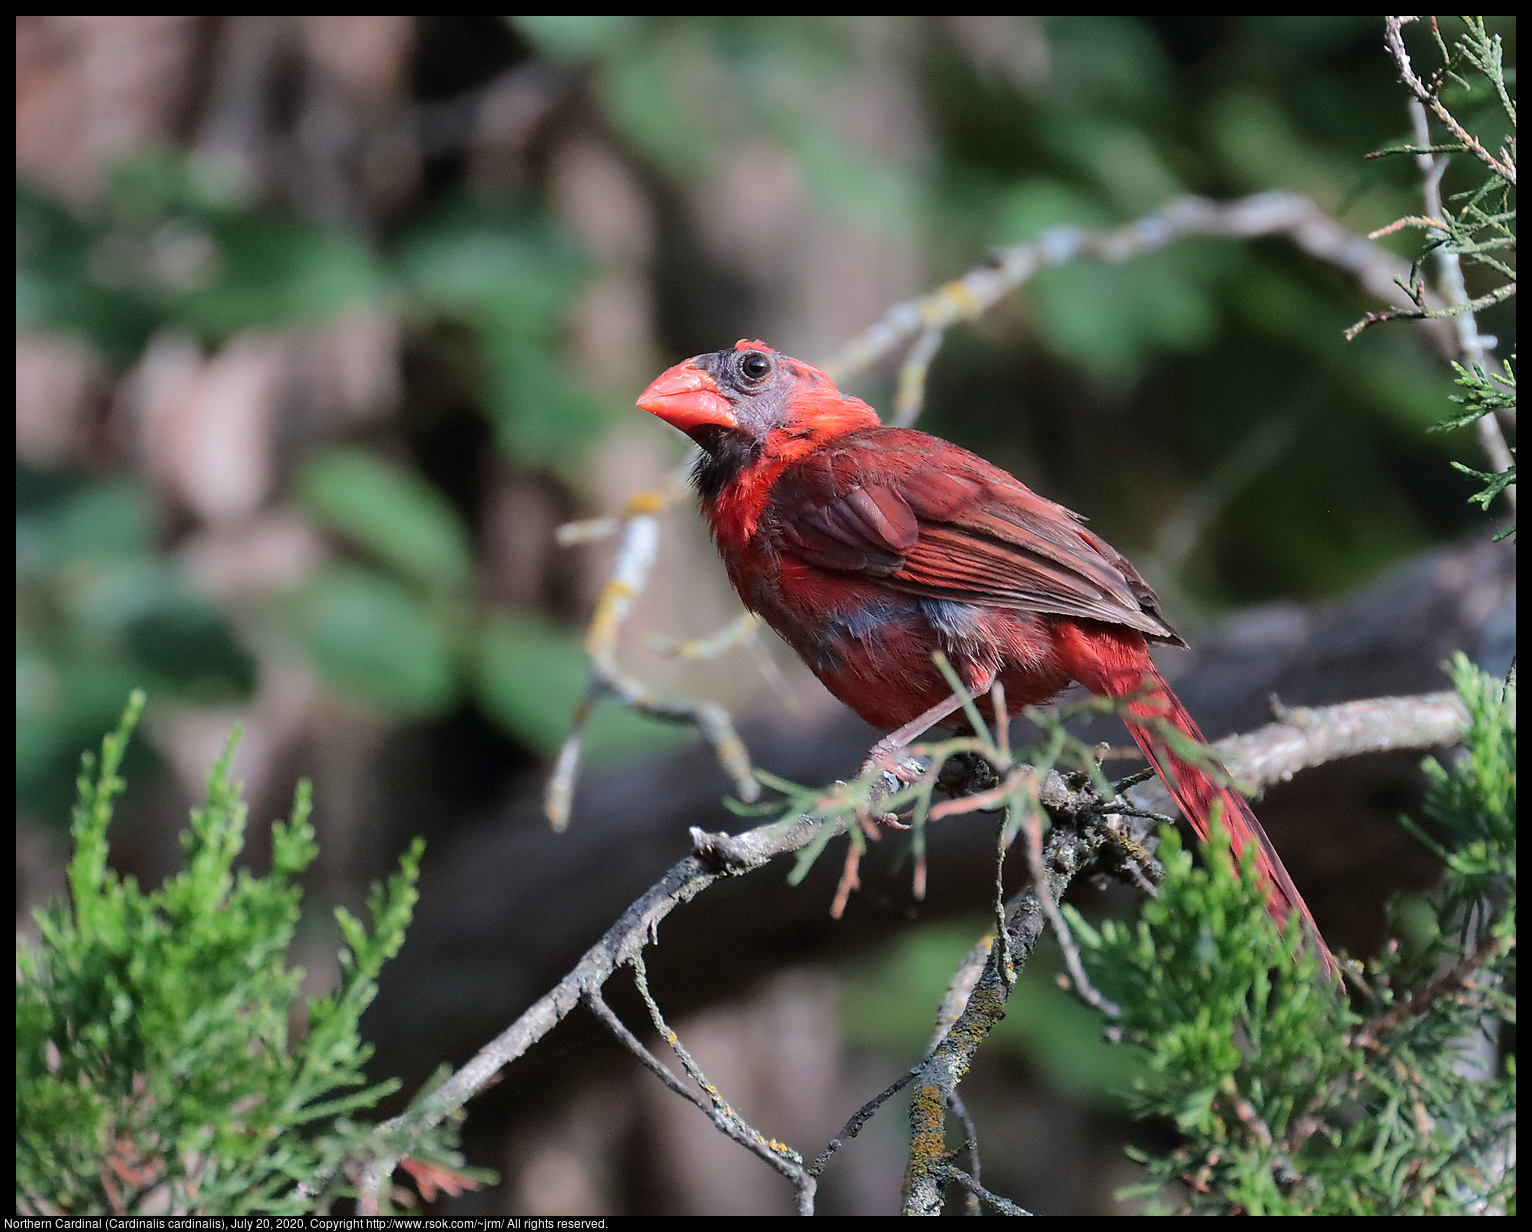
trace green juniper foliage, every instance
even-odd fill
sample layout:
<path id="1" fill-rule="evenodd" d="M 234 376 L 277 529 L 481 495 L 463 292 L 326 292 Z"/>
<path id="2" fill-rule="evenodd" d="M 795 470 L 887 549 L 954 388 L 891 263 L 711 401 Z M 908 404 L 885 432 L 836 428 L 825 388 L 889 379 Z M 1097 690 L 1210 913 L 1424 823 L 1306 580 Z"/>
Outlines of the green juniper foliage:
<path id="1" fill-rule="evenodd" d="M 1458 155 L 1462 165 L 1483 173 L 1475 184 L 1442 200 L 1439 217 L 1405 216 L 1392 225 L 1421 229 L 1426 237 L 1416 267 L 1435 251 L 1453 254 L 1492 285 L 1480 295 L 1436 309 L 1426 309 L 1418 273 L 1411 272 L 1416 309 L 1375 314 L 1347 332 L 1351 338 L 1367 323 L 1398 318 L 1448 317 L 1485 309 L 1515 296 L 1517 274 L 1511 261 L 1516 247 L 1515 164 L 1516 103 L 1514 70 L 1505 69 L 1501 35 L 1488 33 L 1483 17 L 1462 17 L 1463 32 L 1449 47 L 1434 16 L 1429 22 L 1441 63 L 1424 83 L 1435 103 L 1483 140 L 1477 150 L 1452 131 L 1432 145 L 1400 144 L 1373 155 Z M 1438 432 L 1464 427 L 1485 416 L 1507 411 L 1514 423 L 1516 388 L 1513 353 L 1499 373 L 1489 373 L 1475 361 L 1467 367 L 1454 363 L 1462 393 L 1451 398 L 1465 409 L 1429 429 Z M 1481 485 L 1468 500 L 1486 511 L 1500 493 L 1515 483 L 1516 464 L 1500 472 L 1482 472 L 1455 461 L 1451 465 Z M 1515 533 L 1514 523 L 1497 534 L 1497 540 Z M 1498 157 L 1488 154 L 1498 141 Z"/>
<path id="2" fill-rule="evenodd" d="M 104 739 L 100 764 L 85 754 L 72 827 L 75 851 L 67 873 L 73 908 L 59 902 L 37 916 L 43 943 L 18 946 L 17 1039 L 17 1209 L 37 1213 L 296 1213 L 323 1207 L 341 1192 L 347 1161 L 397 1152 L 379 1129 L 347 1118 L 398 1088 L 395 1080 L 368 1086 L 361 1070 L 372 1050 L 357 1035 L 358 1018 L 375 994 L 378 969 L 399 950 L 412 912 L 422 843 L 416 840 L 393 877 L 370 894 L 371 930 L 341 908 L 336 913 L 343 939 L 341 984 L 332 994 L 304 1001 L 298 989 L 304 973 L 284 963 L 299 915 L 301 891 L 295 880 L 316 854 L 308 785 L 300 785 L 290 821 L 273 824 L 272 872 L 264 878 L 231 868 L 243 844 L 246 807 L 229 775 L 237 732 L 209 775 L 206 797 L 182 835 L 185 868 L 148 895 L 107 868 L 106 830 L 124 781 L 117 773 L 145 699 L 135 692 L 116 732 Z M 455 1168 L 449 1131 L 413 1156 Z M 306 1009 L 307 1029 L 297 1041 L 288 1035 L 293 1010 Z"/>
<path id="3" fill-rule="evenodd" d="M 1514 1057 L 1496 1055 L 1506 1027 L 1514 1024 L 1515 796 L 1515 692 L 1457 655 L 1453 677 L 1471 716 L 1463 755 L 1448 768 L 1428 758 L 1430 786 L 1423 808 L 1439 839 L 1405 819 L 1447 865 L 1441 887 L 1426 901 L 1428 921 L 1369 965 L 1353 1004 L 1319 981 L 1294 916 L 1282 931 L 1264 910 L 1251 853 L 1236 867 L 1220 835 L 1205 845 L 1200 869 L 1167 828 L 1160 849 L 1166 875 L 1138 923 L 1105 922 L 1098 931 L 1070 912 L 1093 982 L 1124 1011 L 1114 1034 L 1147 1053 L 1148 1065 L 1130 1097 L 1137 1114 L 1174 1118 L 1184 1143 L 1163 1157 L 1135 1153 L 1149 1177 L 1122 1195 L 1148 1199 L 1152 1208 L 1208 1214 L 1514 1214 Z"/>
<path id="4" fill-rule="evenodd" d="M 1458 375 L 1456 383 L 1467 392 L 1450 399 L 1466 408 L 1461 413 L 1448 416 L 1431 431 L 1447 431 L 1468 425 L 1487 415 L 1508 411 L 1514 416 L 1517 403 L 1515 371 L 1511 361 L 1505 361 L 1495 384 L 1486 377 L 1483 369 L 1475 365 L 1471 371 L 1458 364 L 1452 364 Z M 1494 499 L 1516 482 L 1516 467 L 1514 463 L 1506 470 L 1496 473 L 1483 472 L 1453 460 L 1451 466 L 1480 483 L 1481 489 L 1469 497 L 1469 501 L 1487 512 Z M 1496 541 L 1514 535 L 1516 527 L 1514 522 L 1496 534 Z"/>

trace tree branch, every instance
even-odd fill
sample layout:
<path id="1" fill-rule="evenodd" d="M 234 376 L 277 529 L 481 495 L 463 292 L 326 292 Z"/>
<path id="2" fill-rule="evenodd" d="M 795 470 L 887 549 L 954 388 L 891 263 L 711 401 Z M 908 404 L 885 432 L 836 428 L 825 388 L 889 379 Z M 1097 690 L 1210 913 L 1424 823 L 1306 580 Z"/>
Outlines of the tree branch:
<path id="1" fill-rule="evenodd" d="M 1215 741 L 1212 746 L 1236 780 L 1256 791 L 1291 779 L 1299 771 L 1354 756 L 1400 749 L 1422 749 L 1454 744 L 1469 723 L 1466 709 L 1456 692 L 1447 691 L 1407 697 L 1377 698 L 1317 708 L 1288 708 L 1272 698 L 1278 721 L 1256 731 Z M 1159 812 L 1174 810 L 1174 802 L 1156 778 L 1133 789 L 1129 796 L 1141 807 Z"/>
<path id="2" fill-rule="evenodd" d="M 670 913 L 724 878 L 746 875 L 807 846 L 828 825 L 832 839 L 846 831 L 846 819 L 799 814 L 732 835 L 692 829 L 694 850 L 637 899 L 562 979 L 456 1073 L 383 1128 L 407 1143 L 411 1130 L 434 1125 L 456 1111 L 584 1001 L 623 1044 L 657 1074 L 664 1069 L 606 1009 L 600 991 L 619 966 L 641 964 L 643 949 L 657 941 L 659 925 Z M 801 1205 L 812 1206 L 812 1182 L 844 1140 L 854 1136 L 881 1104 L 912 1081 L 918 1085 L 912 1111 L 911 1206 L 939 1211 L 941 1186 L 948 1178 L 940 1132 L 948 1103 L 978 1047 L 1000 1016 L 1010 981 L 996 963 L 995 946 L 981 941 L 955 978 L 938 1014 L 938 1032 L 929 1056 L 852 1118 L 811 1167 L 791 1173 Z M 1366 752 L 1437 747 L 1455 742 L 1467 720 L 1456 694 L 1439 693 L 1415 697 L 1374 699 L 1322 708 L 1283 710 L 1279 723 L 1214 744 L 1236 776 L 1256 786 L 1282 781 L 1303 768 Z M 1038 800 L 1056 820 L 1039 858 L 1046 901 L 1055 902 L 1105 845 L 1121 847 L 1124 838 L 1105 801 L 1091 788 L 1074 786 L 1056 771 L 1049 771 L 1037 787 Z M 1018 970 L 1030 955 L 1048 918 L 1044 900 L 1032 885 L 1005 904 L 1005 934 L 1011 962 Z M 377 1184 L 385 1183 L 399 1159 L 374 1160 L 366 1173 Z M 788 1159 L 768 1145 L 771 1165 L 789 1176 Z M 982 793 L 961 801 L 972 809 L 1000 802 Z M 727 1134 L 757 1153 L 749 1127 Z M 682 1093 L 702 1108 L 704 1102 L 682 1087 Z M 680 1080 L 660 1075 L 675 1090 Z M 1147 783 L 1134 794 L 1149 795 Z M 715 1109 L 702 1109 L 716 1122 Z"/>

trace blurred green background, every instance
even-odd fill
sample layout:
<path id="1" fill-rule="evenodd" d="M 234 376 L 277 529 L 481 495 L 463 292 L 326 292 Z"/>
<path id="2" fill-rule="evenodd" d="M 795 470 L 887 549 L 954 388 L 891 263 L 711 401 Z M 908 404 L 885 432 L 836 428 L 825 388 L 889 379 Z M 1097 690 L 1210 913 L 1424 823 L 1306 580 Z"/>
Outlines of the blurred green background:
<path id="1" fill-rule="evenodd" d="M 259 810 L 309 771 L 343 816 L 412 731 L 414 791 L 438 826 L 528 785 L 558 745 L 586 678 L 579 638 L 611 549 L 556 549 L 551 530 L 567 518 L 614 511 L 681 456 L 680 443 L 633 409 L 632 398 L 663 365 L 752 336 L 814 361 L 906 299 L 1055 224 L 1106 225 L 1139 217 L 1184 191 L 1225 199 L 1271 188 L 1300 191 L 1358 234 L 1420 209 L 1418 174 L 1408 159 L 1362 160 L 1409 129 L 1378 17 L 806 18 L 802 17 L 18 18 L 18 224 L 17 752 L 19 839 L 62 832 L 80 750 L 113 725 L 131 686 L 150 691 L 150 756 L 131 772 L 193 787 L 233 718 L 247 725 L 242 767 Z M 952 330 L 932 369 L 924 428 L 974 449 L 1075 510 L 1140 567 L 1188 634 L 1242 603 L 1332 596 L 1482 523 L 1450 458 L 1481 466 L 1470 431 L 1427 435 L 1449 408 L 1450 371 L 1410 325 L 1373 329 L 1347 344 L 1341 330 L 1376 305 L 1344 276 L 1276 240 L 1246 244 L 1199 239 L 1117 266 L 1077 263 L 1042 274 L 980 321 Z M 698 636 L 737 611 L 686 509 L 676 515 L 642 632 Z M 739 709 L 770 703 L 738 668 L 675 665 L 634 642 L 634 663 L 664 690 L 712 693 Z M 586 765 L 662 750 L 690 736 L 610 713 L 592 731 Z M 338 886 L 366 877 L 356 824 L 327 840 Z M 847 383 L 886 412 L 897 359 Z M 1458 112 L 1495 138 L 1491 100 L 1463 96 Z M 1515 318 L 1506 306 L 1480 322 L 1511 354 Z M 1382 242 L 1413 256 L 1410 232 Z"/>

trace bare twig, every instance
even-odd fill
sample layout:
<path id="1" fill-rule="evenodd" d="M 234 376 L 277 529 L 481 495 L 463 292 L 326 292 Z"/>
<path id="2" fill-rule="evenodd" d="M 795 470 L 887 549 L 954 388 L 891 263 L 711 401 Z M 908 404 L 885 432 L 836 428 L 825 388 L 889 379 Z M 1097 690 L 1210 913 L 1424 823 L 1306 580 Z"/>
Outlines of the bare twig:
<path id="1" fill-rule="evenodd" d="M 881 1106 L 906 1086 L 920 1073 L 918 1065 L 913 1067 L 881 1093 L 865 1104 L 849 1119 L 837 1136 L 832 1139 L 810 1167 L 809 1172 L 816 1176 L 821 1175 L 833 1154 L 849 1140 L 855 1137 Z"/>
<path id="2" fill-rule="evenodd" d="M 1027 840 L 1026 846 L 1030 871 L 1038 902 L 1053 929 L 1065 958 L 1066 964 L 1078 995 L 1084 1000 L 1109 1018 L 1121 1017 L 1121 1009 L 1101 994 L 1090 984 L 1067 924 L 1048 890 L 1043 860 L 1042 837 L 1034 775 L 1031 793 L 1018 792 L 1016 807 L 1020 810 L 1022 828 Z"/>
<path id="3" fill-rule="evenodd" d="M 672 490 L 641 494 L 631 500 L 623 518 L 621 541 L 614 566 L 602 590 L 584 642 L 593 673 L 545 789 L 545 811 L 554 829 L 564 829 L 568 821 L 583 732 L 598 702 L 607 697 L 656 719 L 696 726 L 733 779 L 740 798 L 749 802 L 759 797 L 760 787 L 754 778 L 749 756 L 725 708 L 713 702 L 657 701 L 639 681 L 621 669 L 616 658 L 617 634 L 644 588 L 658 548 L 658 513 L 679 489 L 673 483 Z M 561 530 L 564 540 L 573 542 L 599 532 Z M 604 519 L 598 531 L 606 532 Z"/>
<path id="4" fill-rule="evenodd" d="M 1378 698 L 1318 708 L 1284 708 L 1282 720 L 1246 734 L 1226 738 L 1211 745 L 1236 779 L 1256 790 L 1290 780 L 1298 771 L 1353 756 L 1396 749 L 1421 749 L 1456 744 L 1468 725 L 1467 711 L 1457 693 L 1443 692 L 1405 697 Z M 1157 779 L 1136 788 L 1131 796 L 1139 805 L 1155 811 L 1171 811 L 1176 806 Z"/>
<path id="5" fill-rule="evenodd" d="M 1221 1084 L 1221 1090 L 1238 1118 L 1255 1141 L 1266 1147 L 1271 1147 L 1273 1140 L 1269 1128 L 1249 1100 L 1240 1094 L 1232 1074 L 1226 1074 Z"/>
<path id="6" fill-rule="evenodd" d="M 987 1203 L 1001 1214 L 1011 1216 L 1031 1216 L 1033 1213 L 985 1189 L 976 1178 L 949 1164 L 946 1170 L 945 1179 L 956 1181 L 963 1185 L 972 1195 Z"/>
<path id="7" fill-rule="evenodd" d="M 790 1147 L 773 1139 L 768 1139 L 746 1121 L 722 1096 L 681 1043 L 678 1035 L 666 1022 L 648 987 L 645 966 L 640 952 L 630 959 L 635 981 L 648 1010 L 655 1028 L 671 1047 L 689 1076 L 707 1095 L 709 1103 L 707 1110 L 716 1127 L 729 1137 L 747 1148 L 791 1181 L 796 1188 L 799 1213 L 805 1215 L 813 1214 L 817 1178 L 805 1169 L 801 1155 Z"/>
<path id="8" fill-rule="evenodd" d="M 1516 182 L 1515 168 L 1494 157 L 1451 114 L 1432 90 L 1427 87 L 1414 72 L 1409 54 L 1403 43 L 1402 27 L 1419 19 L 1414 16 L 1385 16 L 1385 42 L 1400 71 L 1401 79 L 1420 103 L 1429 107 L 1462 145 L 1492 171 L 1514 186 Z M 1429 145 L 1429 136 L 1419 140 L 1420 145 Z"/>
<path id="9" fill-rule="evenodd" d="M 1451 302 L 1448 306 L 1436 308 L 1395 309 L 1384 312 L 1369 312 L 1359 321 L 1342 332 L 1347 341 L 1352 341 L 1365 329 L 1373 325 L 1402 320 L 1411 320 L 1421 322 L 1445 320 L 1456 322 L 1477 312 L 1503 302 L 1516 294 L 1517 284 L 1510 281 L 1474 299 Z M 1423 303 L 1426 298 L 1426 292 L 1417 283 L 1417 298 Z M 1438 253 L 1446 253 L 1446 248 L 1438 248 Z"/>
<path id="10" fill-rule="evenodd" d="M 1240 239 L 1284 234 L 1303 251 L 1352 275 L 1374 296 L 1401 307 L 1416 306 L 1396 282 L 1409 279 L 1410 266 L 1402 258 L 1343 228 L 1304 196 L 1277 190 L 1223 203 L 1189 195 L 1172 199 L 1155 214 L 1115 229 L 1101 231 L 1070 226 L 1055 227 L 1036 239 L 997 250 L 992 261 L 926 295 L 898 304 L 867 330 L 847 343 L 823 367 L 835 380 L 860 371 L 898 350 L 905 342 L 932 329 L 944 330 L 961 321 L 975 319 L 1039 271 L 1083 257 L 1117 263 L 1148 254 L 1190 234 Z"/>
<path id="11" fill-rule="evenodd" d="M 1006 910 L 1003 879 L 1005 857 L 1008 849 L 1009 809 L 1003 814 L 997 826 L 996 857 L 993 910 L 995 925 L 993 936 L 993 957 L 1008 992 L 1014 983 L 1015 977 L 1014 966 L 1007 949 L 1008 941 L 1005 929 L 1006 919 Z M 970 980 L 968 987 L 970 992 L 973 985 Z"/>
<path id="12" fill-rule="evenodd" d="M 610 1008 L 597 988 L 586 992 L 583 998 L 584 1003 L 608 1028 L 616 1038 L 671 1090 L 712 1117 L 715 1111 L 709 1103 L 683 1082 L 661 1061 L 651 1053 Z M 717 1117 L 715 1122 L 723 1133 L 732 1137 L 733 1127 L 723 1122 L 725 1118 Z"/>
<path id="13" fill-rule="evenodd" d="M 1442 996 L 1468 986 L 1471 975 L 1486 962 L 1508 951 L 1514 943 L 1514 938 L 1490 937 L 1471 954 L 1465 956 L 1443 975 L 1424 987 L 1407 994 L 1403 999 L 1383 1014 L 1364 1024 L 1352 1038 L 1353 1045 L 1364 1048 L 1376 1048 L 1381 1037 L 1407 1019 L 1423 1014 Z"/>
<path id="14" fill-rule="evenodd" d="M 961 1149 L 968 1152 L 970 1160 L 970 1171 L 968 1176 L 974 1186 L 967 1195 L 967 1209 L 965 1213 L 972 1216 L 981 1214 L 979 1203 L 981 1175 L 976 1126 L 957 1092 L 953 1092 L 949 1099 L 949 1106 L 964 1127 L 965 1141 Z"/>
<path id="15" fill-rule="evenodd" d="M 922 410 L 927 373 L 944 337 L 944 329 L 934 325 L 925 329 L 908 353 L 901 369 L 895 399 L 894 415 L 890 422 L 894 427 L 911 427 Z"/>

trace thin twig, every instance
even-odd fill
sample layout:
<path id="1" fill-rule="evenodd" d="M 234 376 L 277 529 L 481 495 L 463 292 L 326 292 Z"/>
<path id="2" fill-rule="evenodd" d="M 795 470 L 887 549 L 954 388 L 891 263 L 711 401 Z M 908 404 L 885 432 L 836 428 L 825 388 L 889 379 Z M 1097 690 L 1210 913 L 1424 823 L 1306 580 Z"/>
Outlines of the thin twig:
<path id="1" fill-rule="evenodd" d="M 1516 168 L 1503 163 L 1488 152 L 1456 119 L 1414 72 L 1409 54 L 1403 43 L 1402 26 L 1419 19 L 1414 16 L 1385 16 L 1385 42 L 1400 72 L 1401 79 L 1419 101 L 1429 107 L 1463 145 L 1470 152 L 1494 173 L 1513 186 L 1516 182 Z M 1420 145 L 1429 145 L 1429 137 L 1418 138 Z"/>
<path id="2" fill-rule="evenodd" d="M 846 1142 L 855 1137 L 881 1106 L 911 1082 L 920 1072 L 920 1065 L 913 1067 L 881 1093 L 865 1104 L 848 1120 L 841 1130 L 828 1144 L 808 1169 L 809 1175 L 820 1176 L 831 1158 Z"/>
<path id="3" fill-rule="evenodd" d="M 1001 1214 L 1011 1216 L 1032 1216 L 1033 1213 L 1002 1197 L 994 1194 L 981 1186 L 976 1178 L 949 1164 L 946 1171 L 946 1179 L 958 1181 L 976 1197 L 987 1203 Z"/>
<path id="4" fill-rule="evenodd" d="M 1491 937 L 1473 952 L 1460 960 L 1448 972 L 1424 987 L 1408 993 L 1405 998 L 1381 1015 L 1365 1024 L 1353 1036 L 1351 1042 L 1357 1047 L 1376 1048 L 1380 1038 L 1407 1019 L 1425 1013 L 1436 1000 L 1467 985 L 1472 974 L 1488 960 L 1508 951 L 1514 943 L 1514 938 Z"/>
<path id="5" fill-rule="evenodd" d="M 1463 364 L 1471 372 L 1477 369 L 1488 379 L 1490 369 L 1485 341 L 1477 328 L 1475 312 L 1490 305 L 1482 302 L 1486 297 L 1470 302 L 1463 277 L 1459 255 L 1443 243 L 1434 250 L 1440 289 L 1448 304 L 1459 309 L 1454 318 L 1453 324 Z M 1482 415 L 1475 423 L 1480 443 L 1494 473 L 1502 473 L 1512 467 L 1513 461 L 1496 414 Z M 1427 214 L 1435 218 L 1444 215 L 1439 184 L 1447 164 L 1447 156 L 1419 155 L 1415 160 L 1422 173 L 1423 200 Z M 1409 108 L 1417 142 L 1424 145 L 1429 143 L 1429 126 L 1420 100 L 1411 98 Z M 1515 485 L 1510 485 L 1504 490 L 1514 515 L 1517 505 Z M 1514 291 L 1515 283 L 1496 289 L 1503 298 Z"/>
<path id="6" fill-rule="evenodd" d="M 1440 747 L 1457 743 L 1467 728 L 1469 714 L 1457 693 L 1445 691 L 1422 695 L 1368 699 L 1325 707 L 1284 709 L 1284 719 L 1246 734 L 1224 738 L 1210 745 L 1235 779 L 1257 789 L 1288 781 L 1299 771 L 1354 756 L 1383 751 Z M 1173 812 L 1177 806 L 1157 779 L 1138 786 L 1130 795 L 1136 805 L 1157 812 Z"/>
<path id="7" fill-rule="evenodd" d="M 767 1138 L 747 1122 L 723 1097 L 681 1043 L 678 1035 L 666 1022 L 648 986 L 646 970 L 641 953 L 635 953 L 629 961 L 635 982 L 648 1010 L 654 1027 L 671 1047 L 688 1075 L 707 1096 L 711 1106 L 710 1117 L 718 1128 L 733 1140 L 745 1146 L 790 1180 L 795 1186 L 800 1214 L 812 1215 L 817 1181 L 804 1167 L 802 1156 L 786 1144 Z"/>
<path id="8" fill-rule="evenodd" d="M 649 637 L 649 645 L 659 654 L 687 661 L 714 659 L 734 647 L 746 644 L 760 627 L 760 618 L 750 612 L 744 612 L 714 633 L 698 638 L 680 640 L 661 635 Z"/>
<path id="9" fill-rule="evenodd" d="M 943 340 L 944 328 L 934 325 L 926 328 L 909 351 L 900 372 L 895 398 L 894 414 L 890 422 L 891 426 L 904 428 L 911 427 L 921 412 L 929 368 Z"/>
<path id="10" fill-rule="evenodd" d="M 996 250 L 992 260 L 928 294 L 895 305 L 879 321 L 841 347 L 822 367 L 834 380 L 864 370 L 931 328 L 946 329 L 961 321 L 976 319 L 1039 271 L 1085 257 L 1117 263 L 1153 252 L 1182 237 L 1197 235 L 1237 239 L 1283 234 L 1303 251 L 1352 275 L 1374 296 L 1404 308 L 1415 306 L 1395 281 L 1409 278 L 1410 266 L 1404 259 L 1344 228 L 1300 194 L 1274 190 L 1223 203 L 1188 195 L 1169 200 L 1157 213 L 1117 228 L 1103 231 L 1069 226 L 1053 228 L 1035 239 Z"/>
<path id="11" fill-rule="evenodd" d="M 1009 814 L 1008 810 L 999 817 L 997 828 L 993 910 L 996 929 L 994 935 L 994 958 L 1007 991 L 1013 986 L 1015 978 L 1014 968 L 1008 950 L 1008 940 L 1006 930 L 1006 913 L 1003 878 L 1005 856 L 1008 848 L 1007 837 Z"/>
<path id="12" fill-rule="evenodd" d="M 976 1126 L 959 1095 L 955 1091 L 949 1096 L 948 1103 L 950 1108 L 963 1125 L 965 1133 L 965 1141 L 961 1150 L 965 1150 L 969 1153 L 971 1179 L 977 1186 L 981 1181 L 980 1162 Z M 978 1206 L 978 1194 L 971 1191 L 967 1197 L 968 1207 L 967 1214 L 976 1216 L 981 1213 Z"/>
<path id="13" fill-rule="evenodd" d="M 1011 757 L 1010 742 L 1010 717 L 1007 706 L 1005 689 L 1001 681 L 997 678 L 992 685 L 990 692 L 992 711 L 994 715 L 994 729 L 993 742 L 999 755 L 1002 770 L 1009 765 Z"/>
<path id="14" fill-rule="evenodd" d="M 645 587 L 657 553 L 659 531 L 655 509 L 666 499 L 666 493 L 647 493 L 630 503 L 616 560 L 596 606 L 585 640 L 593 676 L 581 701 L 545 789 L 545 812 L 555 830 L 562 830 L 568 823 L 581 743 L 586 726 L 599 700 L 611 698 L 650 717 L 697 727 L 735 783 L 740 798 L 748 802 L 759 798 L 760 784 L 754 779 L 749 756 L 726 710 L 715 703 L 682 701 L 661 702 L 652 696 L 642 683 L 622 670 L 616 659 L 617 633 Z"/>
<path id="15" fill-rule="evenodd" d="M 1220 1086 L 1221 1091 L 1225 1095 L 1238 1118 L 1255 1141 L 1268 1148 L 1272 1146 L 1273 1141 L 1270 1130 L 1251 1102 L 1240 1093 L 1232 1074 L 1226 1074 Z"/>
<path id="16" fill-rule="evenodd" d="M 586 992 L 581 1000 L 608 1028 L 616 1038 L 671 1090 L 712 1117 L 715 1111 L 710 1104 L 673 1074 L 667 1066 L 650 1052 L 609 1007 L 599 990 L 594 989 Z M 719 1116 L 715 1121 L 721 1131 L 732 1137 L 731 1127 Z"/>
<path id="17" fill-rule="evenodd" d="M 1039 904 L 1053 929 L 1064 956 L 1071 978 L 1080 997 L 1106 1016 L 1114 1019 L 1121 1016 L 1120 1007 L 1094 989 L 1084 971 L 1083 965 L 1067 924 L 1048 890 L 1048 882 L 1043 864 L 1043 852 L 1040 820 L 1034 778 L 1032 791 L 1025 796 L 1018 792 L 1017 805 L 1021 814 L 1021 825 L 1026 838 L 1028 862 Z"/>
<path id="18" fill-rule="evenodd" d="M 1343 337 L 1351 342 L 1364 330 L 1374 325 L 1403 320 L 1421 322 L 1442 320 L 1456 322 L 1479 311 L 1505 301 L 1517 293 L 1517 283 L 1510 281 L 1474 299 L 1452 302 L 1449 306 L 1436 308 L 1394 309 L 1384 312 L 1369 312 L 1355 324 L 1343 331 Z M 1425 300 L 1424 288 L 1418 288 L 1420 300 Z M 1438 248 L 1438 253 L 1446 253 L 1446 248 Z"/>

